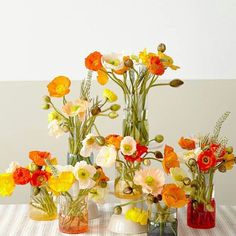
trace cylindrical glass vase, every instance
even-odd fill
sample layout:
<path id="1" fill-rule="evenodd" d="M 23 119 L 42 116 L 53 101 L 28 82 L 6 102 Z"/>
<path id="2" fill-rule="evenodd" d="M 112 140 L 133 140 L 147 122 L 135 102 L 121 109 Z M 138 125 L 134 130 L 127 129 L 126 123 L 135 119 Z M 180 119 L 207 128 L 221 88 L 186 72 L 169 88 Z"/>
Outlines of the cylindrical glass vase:
<path id="1" fill-rule="evenodd" d="M 67 153 L 67 164 L 70 165 L 75 166 L 77 162 L 79 162 L 83 160 L 87 162 L 88 164 L 92 164 L 93 162 L 93 154 L 89 157 L 84 157 L 78 154 L 78 155 L 70 153 Z"/>
<path id="2" fill-rule="evenodd" d="M 76 234 L 83 233 L 88 231 L 88 211 L 87 198 L 87 194 L 80 194 L 78 190 L 77 194 L 76 195 L 74 190 L 73 189 L 74 193 L 72 194 L 65 193 L 64 195 L 60 196 L 59 207 L 59 228 L 62 233 L 72 234 Z"/>
<path id="3" fill-rule="evenodd" d="M 123 136 L 132 136 L 136 141 L 142 145 L 148 145 L 149 137 L 149 126 L 148 119 L 147 114 L 148 116 L 147 101 L 147 95 L 145 94 L 136 94 L 134 95 L 126 95 L 125 98 L 126 105 L 124 110 L 123 129 Z"/>
<path id="4" fill-rule="evenodd" d="M 123 163 L 118 161 L 116 163 L 116 178 L 114 184 L 114 189 L 115 195 L 117 198 L 126 199 L 137 199 L 141 197 L 142 195 L 142 190 L 141 186 L 136 185 L 133 180 L 135 174 L 135 170 L 139 169 L 138 166 L 139 164 L 130 163 L 130 165 L 129 167 Z"/>
<path id="5" fill-rule="evenodd" d="M 176 209 L 172 208 L 164 211 L 160 211 L 156 210 L 152 211 L 148 222 L 148 231 L 147 235 L 150 236 L 177 236 L 178 234 L 177 230 L 178 226 L 178 224 L 176 214 Z"/>
<path id="6" fill-rule="evenodd" d="M 57 208 L 54 197 L 53 197 L 52 193 L 48 192 L 46 188 L 44 187 L 39 188 L 37 187 L 32 187 L 31 192 L 29 208 L 29 215 L 30 219 L 37 221 L 46 221 L 55 220 L 57 217 Z"/>
<path id="7" fill-rule="evenodd" d="M 208 229 L 213 228 L 215 227 L 216 219 L 216 205 L 215 200 L 213 197 L 210 202 L 210 205 L 206 206 L 206 204 L 202 203 L 198 203 L 197 201 L 193 200 L 189 201 L 187 208 L 187 225 L 190 227 L 197 229 Z"/>

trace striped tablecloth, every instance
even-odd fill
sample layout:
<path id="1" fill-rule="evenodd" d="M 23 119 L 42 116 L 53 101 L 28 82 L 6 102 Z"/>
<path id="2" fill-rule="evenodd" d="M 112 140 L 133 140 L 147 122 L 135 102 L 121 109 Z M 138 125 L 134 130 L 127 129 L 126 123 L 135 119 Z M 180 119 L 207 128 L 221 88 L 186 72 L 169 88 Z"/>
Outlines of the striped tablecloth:
<path id="1" fill-rule="evenodd" d="M 59 232 L 58 227 L 58 220 L 47 222 L 37 222 L 29 219 L 27 214 L 28 206 L 21 204 L 19 205 L 0 205 L 0 236 L 43 236 L 66 235 Z M 186 209 L 181 209 L 178 213 L 178 236 L 236 236 L 236 206 L 218 206 L 217 211 L 217 225 L 214 229 L 208 230 L 194 230 L 190 228 L 186 225 Z M 97 235 L 106 236 L 120 236 L 119 234 L 115 234 L 107 231 L 107 226 L 111 215 L 111 211 L 113 206 L 110 204 L 104 204 L 100 209 L 101 217 L 97 219 L 90 221 L 90 231 L 85 234 L 79 234 L 82 235 L 89 235 L 93 236 Z M 139 236 L 143 236 L 147 234 L 139 234 Z"/>

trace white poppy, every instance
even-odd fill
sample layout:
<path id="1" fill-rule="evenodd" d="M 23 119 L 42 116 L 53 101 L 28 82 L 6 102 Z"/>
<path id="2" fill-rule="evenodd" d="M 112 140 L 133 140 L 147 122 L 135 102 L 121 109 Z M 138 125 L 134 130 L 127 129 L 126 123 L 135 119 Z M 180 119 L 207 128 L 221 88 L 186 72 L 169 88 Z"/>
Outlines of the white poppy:
<path id="1" fill-rule="evenodd" d="M 95 151 L 99 148 L 99 146 L 96 141 L 96 136 L 94 134 L 90 133 L 90 135 L 89 133 L 83 141 L 82 142 L 82 146 L 83 144 L 81 151 L 80 150 L 80 155 L 84 157 L 88 157 Z"/>
<path id="2" fill-rule="evenodd" d="M 85 161 L 79 161 L 81 162 L 77 162 L 74 168 L 74 175 L 77 180 L 78 180 L 80 190 L 81 189 L 89 189 L 95 186 L 96 182 L 92 179 L 96 172 L 97 172 L 95 167 L 91 165 L 87 164 L 87 162 Z"/>
<path id="3" fill-rule="evenodd" d="M 89 196 L 89 199 L 97 203 L 102 204 L 104 203 L 109 191 L 109 187 L 103 188 L 98 186 L 94 188 L 90 191 L 88 198 Z"/>
<path id="4" fill-rule="evenodd" d="M 55 119 L 51 121 L 48 125 L 48 130 L 49 130 L 48 132 L 50 136 L 56 136 L 54 137 L 58 138 L 64 134 L 64 130 L 62 128 L 59 124 L 58 120 Z"/>
<path id="5" fill-rule="evenodd" d="M 11 162 L 9 166 L 6 170 L 6 173 L 12 173 L 19 167 L 20 167 L 19 163 L 14 161 L 12 162 Z"/>
<path id="6" fill-rule="evenodd" d="M 106 54 L 102 56 L 101 60 L 103 65 L 106 69 L 117 70 L 119 70 L 123 68 L 124 67 L 123 56 L 122 54 L 116 53 L 109 53 L 111 54 Z"/>
<path id="7" fill-rule="evenodd" d="M 117 154 L 117 152 L 114 146 L 103 146 L 96 157 L 96 161 L 95 161 L 98 166 L 105 167 L 107 168 L 112 167 L 116 160 Z"/>
<path id="8" fill-rule="evenodd" d="M 136 150 L 136 142 L 133 137 L 129 136 L 127 136 L 123 138 L 121 142 L 120 148 L 123 155 L 129 155 L 129 156 L 134 154 Z"/>

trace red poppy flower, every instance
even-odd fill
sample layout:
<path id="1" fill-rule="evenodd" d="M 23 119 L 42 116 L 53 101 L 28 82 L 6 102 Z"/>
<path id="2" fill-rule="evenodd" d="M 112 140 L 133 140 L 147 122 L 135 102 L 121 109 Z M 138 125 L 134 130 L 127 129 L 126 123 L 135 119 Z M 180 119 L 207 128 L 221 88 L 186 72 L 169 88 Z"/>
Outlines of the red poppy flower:
<path id="1" fill-rule="evenodd" d="M 208 171 L 208 170 L 216 165 L 216 158 L 213 152 L 209 149 L 205 151 L 204 151 L 199 154 L 197 162 L 200 170 L 203 171 Z"/>
<path id="2" fill-rule="evenodd" d="M 50 158 L 51 156 L 52 155 L 48 152 L 35 151 L 31 151 L 30 153 L 29 151 L 29 157 L 36 165 L 41 166 L 42 166 L 46 165 L 45 160 Z"/>
<path id="3" fill-rule="evenodd" d="M 25 184 L 29 183 L 30 179 L 31 179 L 31 175 L 29 170 L 25 168 L 21 167 L 17 168 L 13 173 L 13 177 L 15 184 L 21 185 L 25 185 Z"/>
<path id="4" fill-rule="evenodd" d="M 30 182 L 32 186 L 34 186 L 38 187 L 42 185 L 43 183 L 47 182 L 48 178 L 52 175 L 49 172 L 41 170 L 36 170 L 33 174 L 31 179 Z"/>
<path id="5" fill-rule="evenodd" d="M 165 68 L 161 61 L 160 62 L 160 58 L 157 56 L 150 56 L 148 59 L 148 68 L 151 73 L 156 75 L 160 75 L 164 74 L 165 70 Z"/>
<path id="6" fill-rule="evenodd" d="M 101 69 L 102 68 L 101 57 L 102 59 L 102 54 L 100 52 L 96 51 L 88 55 L 85 59 L 85 64 L 86 68 L 90 70 L 97 71 Z"/>
<path id="7" fill-rule="evenodd" d="M 219 148 L 221 148 L 220 145 L 221 144 L 212 144 L 210 145 L 210 149 L 215 155 L 217 153 Z M 224 156 L 226 153 L 226 152 L 225 148 L 222 148 L 219 154 L 219 156 L 220 158 Z"/>
<path id="8" fill-rule="evenodd" d="M 148 149 L 146 146 L 143 146 L 139 144 L 136 145 L 136 150 L 135 154 L 131 155 L 132 156 L 127 156 L 126 154 L 125 159 L 128 161 L 134 162 L 135 161 L 141 162 L 142 160 L 142 155 L 146 153 L 147 153 Z"/>

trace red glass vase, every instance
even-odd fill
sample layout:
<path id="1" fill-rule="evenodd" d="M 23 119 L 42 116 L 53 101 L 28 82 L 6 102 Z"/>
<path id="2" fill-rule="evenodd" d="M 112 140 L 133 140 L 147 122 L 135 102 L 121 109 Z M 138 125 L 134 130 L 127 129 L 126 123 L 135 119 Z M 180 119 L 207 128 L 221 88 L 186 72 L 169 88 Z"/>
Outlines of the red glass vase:
<path id="1" fill-rule="evenodd" d="M 215 226 L 216 211 L 215 202 L 214 198 L 213 198 L 210 203 L 212 207 L 213 210 L 211 211 L 207 210 L 205 204 L 201 203 L 197 203 L 197 202 L 193 200 L 189 201 L 187 208 L 187 225 L 190 227 L 197 229 L 207 229 L 214 228 Z"/>

